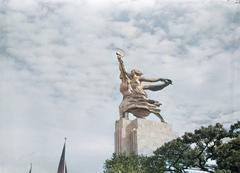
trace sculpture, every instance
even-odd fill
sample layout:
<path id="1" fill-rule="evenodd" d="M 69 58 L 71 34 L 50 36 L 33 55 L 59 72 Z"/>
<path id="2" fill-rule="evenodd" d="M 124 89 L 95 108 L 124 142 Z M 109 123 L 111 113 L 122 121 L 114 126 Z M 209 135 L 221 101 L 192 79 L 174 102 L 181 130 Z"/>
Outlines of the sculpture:
<path id="1" fill-rule="evenodd" d="M 116 52 L 117 58 L 119 63 L 120 75 L 121 82 L 120 87 L 120 91 L 123 95 L 123 99 L 119 107 L 120 117 L 124 118 L 128 118 L 128 114 L 131 113 L 135 116 L 139 118 L 143 118 L 147 117 L 150 113 L 152 113 L 159 117 L 162 122 L 166 122 L 160 114 L 160 108 L 161 103 L 157 102 L 159 101 L 149 99 L 145 90 L 156 91 L 157 91 L 161 90 L 173 82 L 169 79 L 165 79 L 159 78 L 155 79 L 151 79 L 143 77 L 143 73 L 141 71 L 134 69 L 129 73 L 127 72 L 123 62 L 123 59 L 124 55 L 120 52 Z M 159 81 L 163 82 L 162 84 L 152 85 L 143 85 L 142 81 L 143 82 L 159 82 Z"/>

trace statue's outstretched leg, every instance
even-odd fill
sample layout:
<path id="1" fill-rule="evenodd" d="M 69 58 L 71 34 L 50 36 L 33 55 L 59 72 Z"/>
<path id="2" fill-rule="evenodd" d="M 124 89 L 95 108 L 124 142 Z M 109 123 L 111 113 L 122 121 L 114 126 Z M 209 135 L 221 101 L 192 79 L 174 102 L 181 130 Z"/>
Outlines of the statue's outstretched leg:
<path id="1" fill-rule="evenodd" d="M 156 110 L 151 110 L 151 113 L 155 114 L 159 119 L 160 117 L 161 122 L 167 123 L 166 122 L 163 118 L 160 113 L 160 109 L 154 109 Z"/>
<path id="2" fill-rule="evenodd" d="M 160 113 L 157 113 L 156 116 L 158 116 L 160 118 L 161 122 L 166 123 L 166 122 L 163 118 Z"/>

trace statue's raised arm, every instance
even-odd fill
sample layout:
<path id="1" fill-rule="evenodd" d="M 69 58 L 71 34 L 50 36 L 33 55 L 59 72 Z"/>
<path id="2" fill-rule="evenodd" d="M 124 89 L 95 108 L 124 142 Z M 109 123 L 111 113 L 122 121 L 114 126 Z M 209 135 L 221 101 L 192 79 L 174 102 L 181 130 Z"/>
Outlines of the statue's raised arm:
<path id="1" fill-rule="evenodd" d="M 116 53 L 119 64 L 119 67 L 121 79 L 125 81 L 129 79 L 128 74 L 126 70 L 125 66 L 122 59 L 123 57 L 124 56 L 119 53 L 117 51 Z"/>

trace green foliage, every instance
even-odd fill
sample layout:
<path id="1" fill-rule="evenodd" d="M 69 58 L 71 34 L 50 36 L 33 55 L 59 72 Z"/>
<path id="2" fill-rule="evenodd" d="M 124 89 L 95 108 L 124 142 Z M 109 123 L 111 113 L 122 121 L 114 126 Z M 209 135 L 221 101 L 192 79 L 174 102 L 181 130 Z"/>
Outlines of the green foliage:
<path id="1" fill-rule="evenodd" d="M 229 170 L 216 170 L 215 173 L 231 173 L 231 171 Z"/>
<path id="2" fill-rule="evenodd" d="M 202 127 L 196 130 L 192 133 L 186 133 L 182 136 L 167 143 L 162 146 L 155 151 L 152 156 L 147 157 L 134 155 L 128 156 L 122 155 L 118 156 L 114 154 L 111 160 L 107 160 L 105 164 L 105 173 L 155 173 L 172 172 L 183 173 L 187 172 L 186 169 L 197 168 L 200 170 L 205 171 L 212 173 L 240 173 L 240 120 L 238 122 L 232 125 L 228 131 L 222 125 L 218 123 L 214 126 Z"/>
<path id="3" fill-rule="evenodd" d="M 217 148 L 216 156 L 215 158 L 219 169 L 224 169 L 231 170 L 232 173 L 239 173 L 240 171 L 240 131 L 240 122 L 239 120 L 236 124 L 232 125 L 229 131 L 229 137 L 231 138 L 229 142 L 223 144 Z"/>
<path id="4" fill-rule="evenodd" d="M 188 144 L 184 144 L 181 138 L 178 138 L 174 140 L 168 143 L 167 143 L 155 151 L 153 156 L 152 157 L 155 161 L 155 159 L 159 161 L 156 164 L 155 162 L 154 168 L 156 169 L 155 172 L 160 172 L 162 171 L 158 170 L 160 167 L 164 167 L 160 170 L 167 171 L 182 172 L 180 171 L 186 169 L 188 164 L 194 164 L 191 159 L 189 159 L 193 153 L 194 155 L 194 150 L 192 150 L 190 145 Z"/>
<path id="5" fill-rule="evenodd" d="M 238 122 L 232 125 L 231 126 L 229 131 L 229 135 L 231 136 L 228 136 L 232 138 L 233 137 L 239 137 L 240 135 L 240 121 L 238 121 Z"/>
<path id="6" fill-rule="evenodd" d="M 106 160 L 104 168 L 105 169 L 104 173 L 146 173 L 146 164 L 145 166 L 146 158 L 148 157 L 142 156 L 132 155 L 128 156 L 124 155 L 116 155 L 115 152 L 110 160 Z"/>
<path id="7" fill-rule="evenodd" d="M 232 171 L 233 172 L 239 173 L 240 171 L 240 138 L 236 138 L 225 144 L 224 144 L 217 149 L 217 158 L 216 156 L 217 165 L 218 165 L 220 169 L 227 169 Z"/>
<path id="8" fill-rule="evenodd" d="M 178 138 L 164 145 L 155 151 L 154 154 L 155 158 L 165 160 L 164 166 L 166 171 L 185 172 L 184 170 L 191 168 L 198 168 L 203 171 L 211 172 L 215 169 L 215 165 L 208 164 L 216 154 L 216 148 L 222 144 L 222 139 L 228 136 L 228 132 L 225 130 L 221 124 L 217 124 L 214 126 L 202 127 L 199 129 L 194 131 L 194 133 L 186 133 L 180 138 Z"/>

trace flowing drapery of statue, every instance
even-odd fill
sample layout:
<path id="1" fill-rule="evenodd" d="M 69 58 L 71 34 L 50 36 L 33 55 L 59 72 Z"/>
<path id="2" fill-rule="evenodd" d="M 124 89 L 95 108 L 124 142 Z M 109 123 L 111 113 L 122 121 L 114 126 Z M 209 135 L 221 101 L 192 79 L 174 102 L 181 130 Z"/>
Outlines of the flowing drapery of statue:
<path id="1" fill-rule="evenodd" d="M 124 118 L 128 118 L 128 114 L 131 113 L 135 116 L 139 118 L 143 118 L 147 117 L 150 113 L 152 113 L 159 117 L 162 122 L 166 122 L 163 118 L 160 113 L 160 106 L 162 104 L 155 100 L 149 99 L 147 94 L 145 90 L 156 91 L 162 90 L 162 89 L 171 84 L 173 82 L 169 79 L 158 78 L 154 79 L 150 78 L 146 78 L 144 77 L 142 72 L 138 70 L 134 69 L 129 73 L 127 71 L 124 64 L 123 59 L 124 55 L 121 51 L 117 51 L 116 53 L 119 64 L 120 74 L 121 83 L 120 86 L 120 91 L 123 95 L 123 99 L 119 107 L 120 117 Z M 162 83 L 155 84 L 151 84 L 147 85 L 142 83 L 145 82 L 152 83 L 156 82 L 160 82 Z"/>

